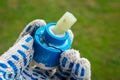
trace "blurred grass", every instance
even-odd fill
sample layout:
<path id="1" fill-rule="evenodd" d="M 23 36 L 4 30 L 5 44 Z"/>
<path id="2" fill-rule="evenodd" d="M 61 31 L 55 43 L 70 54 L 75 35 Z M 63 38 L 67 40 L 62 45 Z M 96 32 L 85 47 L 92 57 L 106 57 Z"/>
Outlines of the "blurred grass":
<path id="1" fill-rule="evenodd" d="M 72 29 L 74 33 L 75 37 L 74 42 L 72 47 L 76 49 L 80 50 L 81 56 L 89 59 L 91 63 L 92 69 L 92 80 L 120 80 L 120 69 L 119 71 L 120 65 L 120 35 L 120 6 L 120 1 L 118 0 L 0 0 L 0 52 L 1 54 L 9 48 L 15 41 L 20 33 L 27 23 L 28 23 L 33 20 L 39 18 L 45 19 L 47 23 L 51 22 L 52 21 L 57 21 L 66 11 L 70 11 L 71 12 L 75 15 L 78 20 L 77 22 Z"/>

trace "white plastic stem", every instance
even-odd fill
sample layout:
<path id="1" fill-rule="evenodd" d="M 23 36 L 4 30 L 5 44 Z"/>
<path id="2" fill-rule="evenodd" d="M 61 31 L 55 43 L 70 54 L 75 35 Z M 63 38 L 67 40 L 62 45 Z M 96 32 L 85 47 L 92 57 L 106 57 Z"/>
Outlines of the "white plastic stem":
<path id="1" fill-rule="evenodd" d="M 57 35 L 59 35 L 64 34 L 67 30 L 71 28 L 71 27 L 77 20 L 70 12 L 66 12 L 58 21 L 55 27 L 52 28 L 53 33 Z"/>

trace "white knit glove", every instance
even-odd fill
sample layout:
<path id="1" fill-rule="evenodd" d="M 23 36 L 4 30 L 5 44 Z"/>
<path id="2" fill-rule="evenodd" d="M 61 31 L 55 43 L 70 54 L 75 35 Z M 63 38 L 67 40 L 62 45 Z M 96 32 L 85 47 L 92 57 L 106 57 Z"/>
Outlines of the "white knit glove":
<path id="1" fill-rule="evenodd" d="M 66 51 L 61 54 L 60 63 L 60 64 L 56 69 L 52 70 L 44 70 L 40 69 L 40 66 L 36 66 L 32 67 L 29 65 L 32 60 L 34 52 L 33 45 L 34 40 L 32 36 L 33 36 L 36 29 L 42 26 L 45 26 L 46 24 L 44 20 L 41 20 L 37 19 L 28 24 L 20 35 L 19 37 L 13 46 L 7 51 L 2 55 L 0 57 L 0 80 L 90 80 L 91 73 L 90 70 L 90 64 L 88 60 L 84 58 L 80 58 L 79 52 L 73 49 L 69 50 Z M 69 29 L 69 34 L 71 38 L 72 41 L 73 39 L 73 35 L 71 31 Z"/>

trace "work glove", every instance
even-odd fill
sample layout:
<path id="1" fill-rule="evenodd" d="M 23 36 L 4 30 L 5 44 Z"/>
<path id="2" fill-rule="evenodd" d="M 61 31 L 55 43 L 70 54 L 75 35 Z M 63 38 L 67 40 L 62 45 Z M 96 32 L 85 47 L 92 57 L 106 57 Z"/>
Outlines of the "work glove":
<path id="1" fill-rule="evenodd" d="M 38 19 L 29 23 L 22 32 L 16 41 L 11 48 L 10 48 L 0 56 L 0 80 L 90 80 L 91 78 L 91 73 L 90 62 L 85 58 L 81 58 L 78 50 L 72 49 L 67 50 L 62 53 L 61 53 L 59 61 L 60 64 L 55 68 L 51 70 L 41 69 L 41 67 L 32 63 L 34 54 L 34 46 L 33 48 L 34 39 L 33 37 L 35 33 L 34 32 L 40 27 L 44 27 L 46 24 L 47 23 L 43 20 Z M 72 42 L 74 36 L 71 30 L 69 30 L 69 35 L 71 39 Z"/>

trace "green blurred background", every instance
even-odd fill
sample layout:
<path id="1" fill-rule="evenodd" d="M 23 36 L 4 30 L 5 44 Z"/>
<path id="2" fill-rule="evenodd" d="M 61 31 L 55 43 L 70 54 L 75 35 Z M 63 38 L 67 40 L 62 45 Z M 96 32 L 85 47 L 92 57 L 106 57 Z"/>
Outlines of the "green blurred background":
<path id="1" fill-rule="evenodd" d="M 51 22 L 56 21 L 67 11 L 69 11 L 75 15 L 78 20 L 76 24 L 72 28 L 72 30 L 75 36 L 73 45 L 72 47 L 80 51 L 82 57 L 85 57 L 89 59 L 91 63 L 92 71 L 92 80 L 120 80 L 120 30 L 120 1 L 118 0 L 0 0 L 0 54 L 1 54 L 5 51 L 11 46 L 12 46 L 15 41 L 20 33 L 27 24 L 31 21 L 35 19 L 41 18 L 46 20 L 47 23 Z"/>

